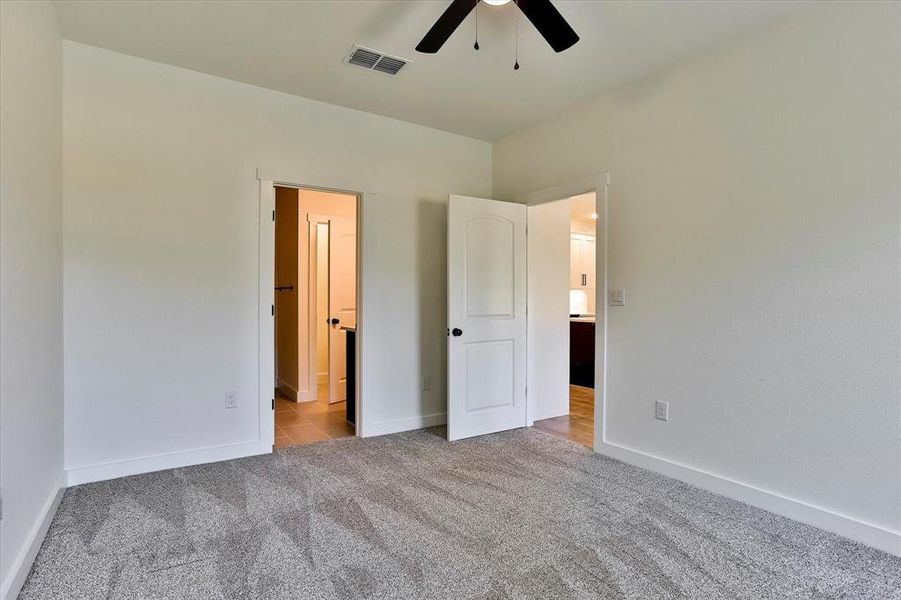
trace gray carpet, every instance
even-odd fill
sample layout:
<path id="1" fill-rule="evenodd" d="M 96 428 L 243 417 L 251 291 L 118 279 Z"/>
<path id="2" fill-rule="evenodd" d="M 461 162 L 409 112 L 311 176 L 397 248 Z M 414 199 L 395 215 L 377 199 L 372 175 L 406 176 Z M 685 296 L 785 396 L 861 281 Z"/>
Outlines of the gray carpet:
<path id="1" fill-rule="evenodd" d="M 567 441 L 533 430 L 518 430 L 450 444 L 436 428 L 364 440 L 351 438 L 277 451 L 271 455 L 166 471 L 69 488 L 20 598 L 612 598 L 874 598 L 901 599 L 901 559 L 596 454 Z"/>

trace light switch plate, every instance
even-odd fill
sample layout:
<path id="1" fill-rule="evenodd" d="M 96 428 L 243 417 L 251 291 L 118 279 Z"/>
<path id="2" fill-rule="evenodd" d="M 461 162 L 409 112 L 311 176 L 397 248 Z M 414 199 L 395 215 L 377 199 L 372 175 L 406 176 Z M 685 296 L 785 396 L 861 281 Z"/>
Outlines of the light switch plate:
<path id="1" fill-rule="evenodd" d="M 237 392 L 231 391 L 225 393 L 225 409 L 232 409 L 237 407 Z"/>
<path id="2" fill-rule="evenodd" d="M 608 306 L 625 306 L 625 289 L 609 289 L 608 292 Z"/>
<path id="3" fill-rule="evenodd" d="M 656 401 L 655 406 L 655 418 L 664 421 L 668 421 L 668 403 L 661 401 Z"/>

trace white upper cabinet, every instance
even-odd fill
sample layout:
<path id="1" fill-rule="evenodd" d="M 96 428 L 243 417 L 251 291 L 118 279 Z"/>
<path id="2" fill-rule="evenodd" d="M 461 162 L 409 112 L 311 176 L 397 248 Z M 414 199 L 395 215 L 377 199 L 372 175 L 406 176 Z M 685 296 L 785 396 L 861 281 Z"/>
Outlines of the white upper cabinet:
<path id="1" fill-rule="evenodd" d="M 582 273 L 581 266 L 582 240 L 573 236 L 570 242 L 570 288 L 574 289 L 582 287 Z"/>
<path id="2" fill-rule="evenodd" d="M 570 245 L 570 289 L 577 289 L 581 288 L 590 289 L 595 288 L 596 270 L 595 271 L 596 244 L 594 236 L 582 234 L 572 234 Z"/>
<path id="3" fill-rule="evenodd" d="M 581 255 L 582 273 L 585 274 L 586 287 L 594 290 L 595 286 L 596 271 L 595 267 L 596 255 L 596 243 L 594 237 L 584 238 L 582 242 Z"/>

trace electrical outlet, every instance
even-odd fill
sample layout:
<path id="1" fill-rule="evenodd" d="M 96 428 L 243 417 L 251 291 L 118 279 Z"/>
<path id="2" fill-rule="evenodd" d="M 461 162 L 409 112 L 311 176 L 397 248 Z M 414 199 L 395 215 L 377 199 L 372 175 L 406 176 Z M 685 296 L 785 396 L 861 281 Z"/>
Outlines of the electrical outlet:
<path id="1" fill-rule="evenodd" d="M 230 391 L 225 393 L 225 409 L 231 409 L 236 408 L 238 404 L 237 396 L 237 392 Z"/>
<path id="2" fill-rule="evenodd" d="M 430 391 L 432 387 L 432 381 L 430 376 L 426 375 L 422 377 L 422 390 L 425 391 Z"/>
<path id="3" fill-rule="evenodd" d="M 656 401 L 655 406 L 655 418 L 659 420 L 668 421 L 668 402 Z"/>

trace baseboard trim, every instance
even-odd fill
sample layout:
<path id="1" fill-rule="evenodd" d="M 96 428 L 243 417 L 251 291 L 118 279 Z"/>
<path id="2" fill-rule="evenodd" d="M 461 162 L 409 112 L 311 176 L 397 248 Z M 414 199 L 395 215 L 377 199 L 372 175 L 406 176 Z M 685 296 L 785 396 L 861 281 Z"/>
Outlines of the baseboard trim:
<path id="1" fill-rule="evenodd" d="M 299 391 L 292 386 L 279 380 L 277 384 L 277 389 L 283 394 L 290 399 L 296 402 L 300 400 L 301 394 Z"/>
<path id="2" fill-rule="evenodd" d="M 37 521 L 32 528 L 23 547 L 13 562 L 10 572 L 0 588 L 0 600 L 11 600 L 17 597 L 27 578 L 33 563 L 44 540 L 56 513 L 65 489 L 65 473 L 62 472 L 53 492 L 47 498 Z"/>
<path id="3" fill-rule="evenodd" d="M 901 533 L 869 523 L 744 483 L 609 442 L 602 442 L 595 448 L 600 454 L 686 482 L 727 497 L 842 536 L 894 555 L 901 556 Z"/>
<path id="4" fill-rule="evenodd" d="M 442 425 L 446 424 L 447 417 L 445 412 L 426 415 L 424 415 L 375 423 L 367 423 L 365 429 L 365 433 L 363 437 L 372 437 Z"/>
<path id="5" fill-rule="evenodd" d="M 254 441 L 207 447 L 183 451 L 77 467 L 67 468 L 67 484 L 71 486 L 168 469 L 228 460 L 255 455 L 271 453 L 272 447 L 255 439 Z"/>

